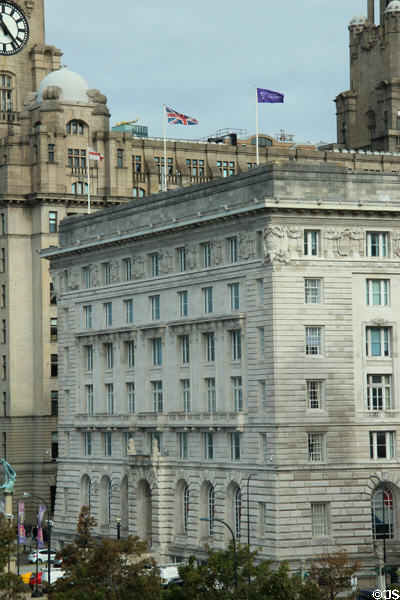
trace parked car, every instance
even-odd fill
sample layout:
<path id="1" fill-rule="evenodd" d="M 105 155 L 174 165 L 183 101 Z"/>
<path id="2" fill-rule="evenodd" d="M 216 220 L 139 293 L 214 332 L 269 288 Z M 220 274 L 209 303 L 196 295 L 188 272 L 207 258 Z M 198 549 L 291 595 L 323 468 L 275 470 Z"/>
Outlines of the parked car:
<path id="1" fill-rule="evenodd" d="M 42 576 L 42 572 L 38 572 L 38 574 L 36 578 L 36 573 L 31 573 L 31 575 L 29 579 L 29 586 L 33 589 L 35 588 L 36 584 L 39 585 L 41 584 Z"/>
<path id="2" fill-rule="evenodd" d="M 36 563 L 36 559 L 37 560 L 39 564 L 43 562 L 47 562 L 48 558 L 48 549 L 44 548 L 37 551 L 36 550 L 32 550 L 28 556 L 28 561 L 32 563 Z M 55 550 L 50 550 L 50 562 L 53 562 L 57 554 Z"/>
<path id="3" fill-rule="evenodd" d="M 50 584 L 54 584 L 56 581 L 64 576 L 65 572 L 63 569 L 53 567 L 50 571 Z M 42 573 L 41 583 L 42 583 L 44 587 L 48 582 L 48 574 L 47 570 Z"/>

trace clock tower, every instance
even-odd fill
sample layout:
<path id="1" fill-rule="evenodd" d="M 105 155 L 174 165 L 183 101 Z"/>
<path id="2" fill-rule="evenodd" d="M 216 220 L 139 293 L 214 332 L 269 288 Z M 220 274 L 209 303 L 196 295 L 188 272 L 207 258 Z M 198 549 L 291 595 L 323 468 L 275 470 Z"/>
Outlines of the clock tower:
<path id="1" fill-rule="evenodd" d="M 19 125 L 19 115 L 31 93 L 37 90 L 42 79 L 50 72 L 59 68 L 61 53 L 56 47 L 45 45 L 44 8 L 44 0 L 0 0 L 0 137 L 7 136 L 10 132 L 10 127 L 14 128 Z"/>

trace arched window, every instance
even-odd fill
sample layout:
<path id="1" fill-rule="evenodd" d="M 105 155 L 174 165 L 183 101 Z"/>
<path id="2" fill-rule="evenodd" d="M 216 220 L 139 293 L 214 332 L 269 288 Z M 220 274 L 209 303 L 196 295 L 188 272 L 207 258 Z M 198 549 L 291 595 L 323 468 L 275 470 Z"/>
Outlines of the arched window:
<path id="1" fill-rule="evenodd" d="M 208 515 L 207 515 L 209 519 L 213 519 L 215 515 L 215 492 L 214 488 L 211 484 L 208 490 L 207 507 L 208 511 Z M 214 521 L 209 521 L 208 533 L 211 537 L 214 533 Z"/>
<path id="2" fill-rule="evenodd" d="M 72 193 L 76 195 L 86 195 L 88 192 L 88 186 L 86 182 L 74 182 L 72 185 Z"/>
<path id="3" fill-rule="evenodd" d="M 375 540 L 382 539 L 394 539 L 394 512 L 395 510 L 393 493 L 390 488 L 383 486 L 375 491 L 372 498 L 372 505 L 371 509 L 372 519 L 373 537 Z"/>
<path id="4" fill-rule="evenodd" d="M 189 486 L 186 484 L 183 491 L 183 529 L 184 533 L 187 533 L 188 529 L 189 510 L 190 504 Z"/>
<path id="5" fill-rule="evenodd" d="M 241 526 L 242 504 L 242 496 L 240 488 L 237 488 L 234 497 L 234 533 L 236 538 L 240 540 L 241 530 Z"/>
<path id="6" fill-rule="evenodd" d="M 150 547 L 152 540 L 152 497 L 149 483 L 145 480 L 140 480 L 137 489 L 137 534 L 143 541 L 147 541 Z"/>
<path id="7" fill-rule="evenodd" d="M 142 188 L 137 187 L 133 187 L 132 193 L 133 191 L 133 197 L 144 197 L 145 195 L 145 190 Z"/>
<path id="8" fill-rule="evenodd" d="M 83 135 L 85 127 L 86 124 L 83 121 L 74 119 L 74 120 L 69 121 L 66 126 L 66 133 L 69 134 L 79 135 Z"/>

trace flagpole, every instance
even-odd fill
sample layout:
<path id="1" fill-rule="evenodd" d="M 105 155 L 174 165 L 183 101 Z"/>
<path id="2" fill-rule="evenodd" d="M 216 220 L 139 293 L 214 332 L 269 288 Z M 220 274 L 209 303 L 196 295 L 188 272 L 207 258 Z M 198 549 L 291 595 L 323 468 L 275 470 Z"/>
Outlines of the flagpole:
<path id="1" fill-rule="evenodd" d="M 257 86 L 255 83 L 255 93 L 256 113 L 256 164 L 259 165 L 259 133 L 258 114 L 258 101 L 257 90 Z"/>
<path id="2" fill-rule="evenodd" d="M 88 213 L 89 215 L 91 211 L 90 198 L 90 149 L 91 148 L 87 147 L 87 186 L 88 206 Z"/>
<path id="3" fill-rule="evenodd" d="M 162 189 L 167 192 L 167 153 L 166 132 L 166 105 L 165 103 L 163 104 L 164 110 L 164 162 L 164 167 L 162 175 L 163 177 L 163 185 Z"/>

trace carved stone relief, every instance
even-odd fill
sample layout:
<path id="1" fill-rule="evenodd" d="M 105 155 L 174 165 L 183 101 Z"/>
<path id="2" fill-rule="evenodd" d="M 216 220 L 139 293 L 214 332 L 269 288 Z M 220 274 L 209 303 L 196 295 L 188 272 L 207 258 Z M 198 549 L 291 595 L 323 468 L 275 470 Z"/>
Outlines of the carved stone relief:
<path id="1" fill-rule="evenodd" d="M 271 263 L 278 262 L 289 263 L 291 258 L 289 253 L 288 234 L 286 227 L 279 225 L 269 225 L 264 228 L 263 241 L 263 247 L 265 260 L 269 260 Z"/>
<path id="2" fill-rule="evenodd" d="M 212 246 L 213 262 L 214 265 L 218 265 L 221 263 L 222 259 L 222 242 L 218 240 L 212 240 L 211 242 Z"/>
<path id="3" fill-rule="evenodd" d="M 246 232 L 242 232 L 238 234 L 238 241 L 239 245 L 238 252 L 239 260 L 241 261 L 255 259 L 255 239 L 254 234 L 251 230 Z"/>
<path id="4" fill-rule="evenodd" d="M 119 283 L 120 281 L 120 268 L 119 261 L 117 260 L 113 260 L 110 264 L 110 275 L 111 283 Z"/>
<path id="5" fill-rule="evenodd" d="M 327 245 L 324 253 L 326 257 L 330 255 L 336 256 L 351 257 L 360 257 L 364 255 L 364 245 L 363 241 L 365 237 L 364 233 L 361 229 L 355 228 L 353 229 L 347 228 L 343 230 L 339 230 L 331 228 L 327 228 L 323 233 L 324 238 L 331 241 L 331 243 Z"/>
<path id="6" fill-rule="evenodd" d="M 143 278 L 144 276 L 144 257 L 139 255 L 136 255 L 132 257 L 132 277 L 134 280 Z"/>
<path id="7" fill-rule="evenodd" d="M 172 255 L 170 251 L 166 249 L 163 249 L 158 252 L 160 264 L 160 273 L 162 274 L 166 274 L 172 271 Z"/>
<path id="8" fill-rule="evenodd" d="M 79 289 L 79 277 L 80 273 L 79 269 L 75 268 L 76 269 L 69 269 L 68 272 L 68 291 L 73 291 Z"/>
<path id="9" fill-rule="evenodd" d="M 91 286 L 96 287 L 98 287 L 100 283 L 99 272 L 99 265 L 95 264 L 94 264 L 90 266 L 91 272 L 90 274 Z"/>

